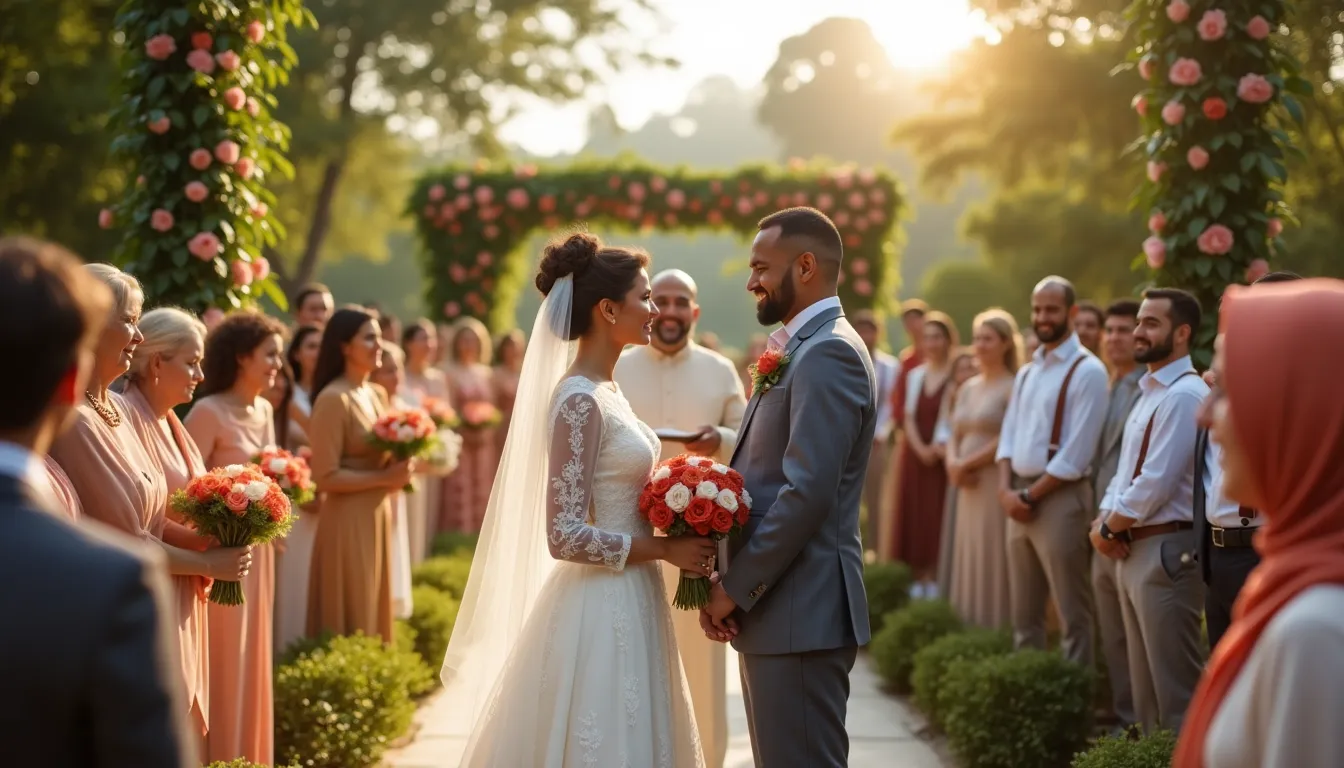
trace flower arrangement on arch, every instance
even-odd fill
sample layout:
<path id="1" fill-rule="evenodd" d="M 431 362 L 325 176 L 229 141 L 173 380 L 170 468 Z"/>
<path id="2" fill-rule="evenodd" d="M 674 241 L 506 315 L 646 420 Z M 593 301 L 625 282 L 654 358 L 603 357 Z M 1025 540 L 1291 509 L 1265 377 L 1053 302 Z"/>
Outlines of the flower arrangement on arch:
<path id="1" fill-rule="evenodd" d="M 292 505 L 300 507 L 311 503 L 315 496 L 315 486 L 307 460 L 288 451 L 274 446 L 267 446 L 252 460 L 262 473 L 278 484 L 289 498 Z"/>

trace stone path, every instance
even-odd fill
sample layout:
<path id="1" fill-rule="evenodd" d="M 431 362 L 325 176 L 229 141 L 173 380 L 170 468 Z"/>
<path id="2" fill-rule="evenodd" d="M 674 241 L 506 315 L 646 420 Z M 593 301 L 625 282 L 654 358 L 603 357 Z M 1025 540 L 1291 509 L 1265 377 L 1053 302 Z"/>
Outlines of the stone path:
<path id="1" fill-rule="evenodd" d="M 850 767 L 858 768 L 952 768 L 939 758 L 932 748 L 915 734 L 923 725 L 922 718 L 902 702 L 882 692 L 867 656 L 861 656 L 851 676 L 852 689 L 847 723 L 851 741 Z M 446 699 L 432 698 L 416 715 L 416 734 L 411 743 L 388 754 L 384 763 L 389 768 L 456 768 L 467 736 L 454 726 L 465 719 L 450 711 Z M 731 739 L 724 768 L 753 768 L 752 752 L 747 732 L 735 654 L 729 652 L 728 689 Z"/>

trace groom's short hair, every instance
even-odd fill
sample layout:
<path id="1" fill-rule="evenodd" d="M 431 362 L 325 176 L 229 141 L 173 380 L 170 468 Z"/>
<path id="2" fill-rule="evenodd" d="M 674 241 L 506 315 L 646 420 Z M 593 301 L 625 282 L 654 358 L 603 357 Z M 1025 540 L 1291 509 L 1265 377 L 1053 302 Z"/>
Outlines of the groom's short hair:
<path id="1" fill-rule="evenodd" d="M 827 263 L 838 274 L 843 255 L 843 245 L 841 236 L 836 226 L 828 216 L 819 210 L 808 207 L 793 207 L 778 211 L 760 220 L 758 230 L 763 231 L 776 227 L 780 229 L 780 240 L 788 240 L 799 248 L 799 252 L 810 251 L 821 261 Z"/>

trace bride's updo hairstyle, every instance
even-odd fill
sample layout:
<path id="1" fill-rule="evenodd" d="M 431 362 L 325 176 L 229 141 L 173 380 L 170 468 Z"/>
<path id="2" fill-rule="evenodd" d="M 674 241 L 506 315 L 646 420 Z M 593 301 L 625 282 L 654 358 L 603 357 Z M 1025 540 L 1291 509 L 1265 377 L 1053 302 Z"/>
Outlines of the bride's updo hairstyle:
<path id="1" fill-rule="evenodd" d="M 553 242 L 545 247 L 535 283 L 542 294 L 548 296 L 556 282 L 566 276 L 572 275 L 574 280 L 572 308 L 568 340 L 578 339 L 592 327 L 594 308 L 604 299 L 620 304 L 633 287 L 640 270 L 646 268 L 650 262 L 650 256 L 643 250 L 604 246 L 599 238 L 589 233 L 574 233 L 564 240 Z"/>

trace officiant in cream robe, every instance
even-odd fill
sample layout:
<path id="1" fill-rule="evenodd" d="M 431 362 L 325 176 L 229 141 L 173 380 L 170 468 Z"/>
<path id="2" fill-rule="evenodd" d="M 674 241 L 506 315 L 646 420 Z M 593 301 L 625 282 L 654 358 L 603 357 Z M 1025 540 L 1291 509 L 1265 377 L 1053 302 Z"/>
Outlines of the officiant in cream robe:
<path id="1" fill-rule="evenodd" d="M 626 349 L 615 369 L 615 379 L 638 417 L 662 435 L 672 432 L 682 433 L 662 441 L 662 461 L 686 452 L 711 457 L 727 465 L 733 453 L 746 404 L 741 378 L 731 360 L 694 342 L 692 337 L 700 312 L 695 281 L 681 270 L 666 270 L 652 279 L 652 297 L 661 314 L 655 320 L 651 345 Z M 673 609 L 677 642 L 690 689 L 707 768 L 722 768 L 729 740 L 726 706 L 726 645 L 708 640 L 700 627 L 698 612 Z M 678 569 L 664 562 L 664 576 L 670 601 L 679 577 Z"/>

